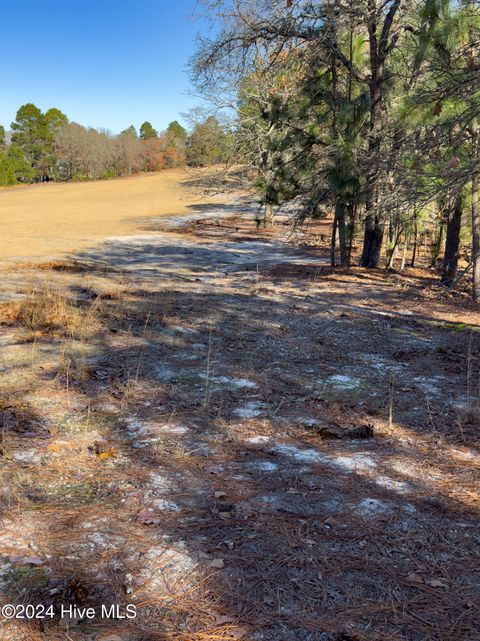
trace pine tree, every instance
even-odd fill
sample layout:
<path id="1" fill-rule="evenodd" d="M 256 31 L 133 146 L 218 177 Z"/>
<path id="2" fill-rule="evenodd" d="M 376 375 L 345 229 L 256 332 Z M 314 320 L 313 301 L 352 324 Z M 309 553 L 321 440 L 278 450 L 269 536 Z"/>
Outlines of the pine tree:
<path id="1" fill-rule="evenodd" d="M 16 115 L 16 120 L 11 124 L 12 130 L 12 143 L 21 149 L 27 162 L 31 164 L 33 179 L 39 181 L 49 180 L 56 175 L 56 158 L 54 146 L 55 132 L 69 121 L 60 110 L 53 108 L 43 114 L 40 109 L 30 102 L 19 108 Z"/>
<path id="2" fill-rule="evenodd" d="M 140 130 L 140 136 L 139 136 L 141 140 L 146 140 L 158 137 L 158 133 L 153 127 L 150 122 L 146 121 L 141 125 Z"/>
<path id="3" fill-rule="evenodd" d="M 187 141 L 187 160 L 190 165 L 195 166 L 206 166 L 226 162 L 230 156 L 232 141 L 219 122 L 214 116 L 209 116 L 203 121 L 195 124 L 194 128 Z"/>
<path id="4" fill-rule="evenodd" d="M 188 135 L 186 130 L 177 120 L 173 120 L 175 121 L 170 122 L 168 126 L 166 131 L 167 135 L 170 139 L 176 140 L 185 143 Z"/>
<path id="5" fill-rule="evenodd" d="M 132 125 L 129 126 L 129 127 L 122 131 L 121 130 L 120 136 L 127 135 L 129 135 L 135 138 L 137 138 L 137 132 L 134 126 Z"/>

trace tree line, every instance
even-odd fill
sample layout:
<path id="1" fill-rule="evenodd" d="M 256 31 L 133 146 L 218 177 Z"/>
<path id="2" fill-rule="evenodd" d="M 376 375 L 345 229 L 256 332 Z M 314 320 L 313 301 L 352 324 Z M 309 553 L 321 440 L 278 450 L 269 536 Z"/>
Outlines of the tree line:
<path id="1" fill-rule="evenodd" d="M 203 0 L 206 15 L 215 22 L 214 36 L 201 38 L 190 69 L 197 88 L 218 107 L 226 104 L 234 114 L 237 156 L 255 170 L 257 187 L 263 207 L 263 224 L 269 224 L 277 208 L 293 203 L 299 219 L 332 217 L 331 264 L 351 265 L 354 245 L 360 242 L 360 265 L 373 269 L 383 263 L 390 268 L 414 265 L 420 250 L 427 248 L 432 266 L 440 262 L 442 283 L 451 287 L 460 276 L 459 259 L 464 258 L 462 266 L 472 274 L 472 297 L 480 303 L 479 125 L 480 107 L 480 3 L 473 0 L 245 0 Z"/>
<path id="2" fill-rule="evenodd" d="M 194 124 L 190 133 L 177 121 L 172 121 L 164 132 L 158 132 L 148 120 L 141 125 L 138 133 L 133 125 L 115 136 L 108 131 L 85 127 L 77 123 L 69 121 L 66 115 L 56 107 L 43 112 L 31 102 L 19 108 L 8 136 L 4 127 L 0 127 L 0 185 L 54 181 L 74 181 L 103 179 L 130 175 L 141 172 L 148 172 L 185 165 L 201 166 L 225 162 L 228 156 L 228 133 L 216 118 L 210 116 Z"/>

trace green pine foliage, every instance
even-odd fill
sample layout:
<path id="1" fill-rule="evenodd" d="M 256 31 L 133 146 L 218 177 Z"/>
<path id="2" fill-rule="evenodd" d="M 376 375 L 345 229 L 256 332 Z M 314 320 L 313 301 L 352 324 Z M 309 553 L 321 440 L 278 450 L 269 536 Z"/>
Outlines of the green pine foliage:
<path id="1" fill-rule="evenodd" d="M 203 121 L 196 123 L 190 135 L 187 140 L 187 161 L 189 165 L 199 167 L 228 162 L 233 152 L 234 144 L 233 137 L 229 134 L 214 116 L 209 116 Z"/>
<path id="2" fill-rule="evenodd" d="M 11 124 L 12 132 L 12 145 L 20 150 L 23 154 L 22 163 L 26 162 L 29 166 L 29 172 L 22 169 L 17 171 L 19 180 L 45 181 L 55 179 L 57 160 L 54 142 L 56 132 L 63 126 L 68 123 L 68 119 L 60 110 L 53 108 L 44 113 L 32 103 L 28 103 L 19 108 L 16 115 L 16 120 Z"/>
<path id="3" fill-rule="evenodd" d="M 146 140 L 158 137 L 158 133 L 153 127 L 150 122 L 146 121 L 145 120 L 140 127 L 140 134 L 139 136 L 141 140 Z"/>

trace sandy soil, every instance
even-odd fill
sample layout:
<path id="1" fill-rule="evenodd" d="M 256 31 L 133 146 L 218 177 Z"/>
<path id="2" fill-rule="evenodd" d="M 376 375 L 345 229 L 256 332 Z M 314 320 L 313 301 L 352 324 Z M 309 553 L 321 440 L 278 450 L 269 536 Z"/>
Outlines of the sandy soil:
<path id="1" fill-rule="evenodd" d="M 312 247 L 319 230 L 287 243 L 289 225 L 279 224 L 273 232 L 258 231 L 245 206 L 197 207 L 199 221 L 180 227 L 177 216 L 150 224 L 149 234 L 118 236 L 79 253 L 71 270 L 7 272 L 13 293 L 22 296 L 27 278 L 47 280 L 53 324 L 32 328 L 10 318 L 11 303 L 0 309 L 0 604 L 52 606 L 57 616 L 43 620 L 0 620 L 0 641 L 345 641 L 473 641 L 478 639 L 480 570 L 478 520 L 480 511 L 479 382 L 480 346 L 479 319 L 461 293 L 446 294 L 431 271 L 422 268 L 395 275 L 384 270 L 331 270 L 326 264 L 327 246 Z M 89 619 L 79 614 L 57 620 L 61 604 L 99 608 L 113 603 L 138 605 L 138 618 L 130 620 Z"/>
<path id="2" fill-rule="evenodd" d="M 146 219 L 189 212 L 189 207 L 202 200 L 195 197 L 185 184 L 191 176 L 183 169 L 172 169 L 153 174 L 107 181 L 67 184 L 43 184 L 0 191 L 0 259 L 19 257 L 50 257 L 80 249 L 106 237 L 131 233 L 140 230 Z"/>

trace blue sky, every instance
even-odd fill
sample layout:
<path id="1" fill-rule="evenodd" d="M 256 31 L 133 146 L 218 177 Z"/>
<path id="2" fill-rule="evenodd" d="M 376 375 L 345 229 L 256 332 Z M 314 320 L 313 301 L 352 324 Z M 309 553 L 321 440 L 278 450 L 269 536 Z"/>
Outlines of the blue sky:
<path id="1" fill-rule="evenodd" d="M 1 3 L 3 28 L 0 40 L 0 58 L 3 62 L 1 83 L 0 122 L 8 129 L 19 105 L 34 101 L 43 111 L 53 106 L 60 108 L 72 120 L 88 126 L 103 127 L 117 133 L 131 124 L 137 127 L 146 119 L 159 129 L 164 129 L 169 122 L 199 102 L 188 95 L 189 81 L 185 66 L 194 48 L 195 35 L 203 25 L 193 18 L 196 0 L 18 0 Z"/>

